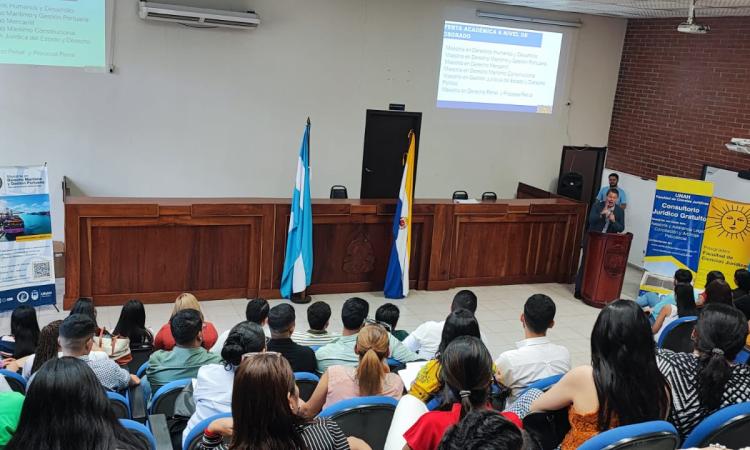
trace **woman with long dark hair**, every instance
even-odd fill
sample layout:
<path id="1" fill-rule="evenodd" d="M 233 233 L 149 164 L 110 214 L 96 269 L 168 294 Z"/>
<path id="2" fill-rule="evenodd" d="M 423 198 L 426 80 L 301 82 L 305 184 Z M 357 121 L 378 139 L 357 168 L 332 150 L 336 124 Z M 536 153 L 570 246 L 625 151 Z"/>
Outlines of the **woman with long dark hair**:
<path id="1" fill-rule="evenodd" d="M 368 445 L 356 438 L 346 438 L 337 424 L 327 419 L 306 420 L 297 414 L 299 401 L 298 392 L 290 364 L 281 354 L 272 352 L 246 354 L 236 373 L 232 397 L 232 419 L 218 419 L 211 423 L 205 432 L 200 448 L 204 449 L 259 450 L 310 450 L 369 449 Z M 222 444 L 223 436 L 232 438 L 228 448 Z"/>
<path id="2" fill-rule="evenodd" d="M 152 333 L 145 327 L 145 309 L 143 304 L 139 301 L 135 299 L 131 299 L 123 305 L 118 321 L 113 331 L 114 335 L 122 336 L 130 339 L 130 348 L 141 348 L 149 345 L 153 345 L 154 338 Z"/>
<path id="3" fill-rule="evenodd" d="M 635 302 L 627 300 L 618 300 L 603 308 L 594 325 L 591 336 L 591 365 L 577 367 L 570 371 L 546 393 L 535 390 L 523 395 L 519 401 L 525 397 L 540 394 L 531 404 L 530 411 L 550 411 L 569 408 L 569 418 L 571 429 L 561 444 L 562 450 L 572 450 L 596 434 L 614 427 L 654 420 L 663 420 L 668 417 L 671 401 L 669 386 L 656 365 L 655 346 L 647 317 Z"/>
<path id="4" fill-rule="evenodd" d="M 472 336 L 461 336 L 454 339 L 442 352 L 440 357 L 441 363 L 440 376 L 443 389 L 442 393 L 443 403 L 437 411 L 432 411 L 422 415 L 412 427 L 404 433 L 405 450 L 436 450 L 446 430 L 452 425 L 457 423 L 472 411 L 490 409 L 489 397 L 494 378 L 493 362 L 490 353 L 479 338 Z M 511 413 L 502 414 L 519 426 L 518 417 Z"/>
<path id="5" fill-rule="evenodd" d="M 679 318 L 698 315 L 698 311 L 695 301 L 695 296 L 693 287 L 689 285 L 677 284 L 674 288 L 674 296 L 676 305 L 667 304 L 661 310 L 652 327 L 652 331 L 654 335 L 654 340 L 658 342 L 662 332 L 666 326 Z"/>
<path id="6" fill-rule="evenodd" d="M 737 403 L 750 401 L 750 366 L 733 364 L 736 355 L 743 349 L 748 333 L 748 324 L 742 312 L 731 306 L 720 304 L 708 304 L 702 311 L 693 334 L 695 345 L 695 353 L 677 353 L 661 349 L 657 353 L 657 365 L 673 388 L 673 408 L 671 420 L 684 439 L 703 418 L 720 408 Z"/>
<path id="7" fill-rule="evenodd" d="M 717 279 L 708 284 L 704 292 L 705 298 L 705 305 L 712 304 L 724 304 L 730 306 L 734 306 L 732 295 L 732 290 L 729 284 L 724 279 Z"/>
<path id="8" fill-rule="evenodd" d="M 27 380 L 48 360 L 57 358 L 60 350 L 58 341 L 59 335 L 59 330 L 62 320 L 57 320 L 51 322 L 41 329 L 38 345 L 35 353 L 28 358 L 24 364 L 22 374 Z"/>
<path id="9" fill-rule="evenodd" d="M 114 449 L 123 450 L 146 450 L 149 446 L 142 439 L 129 432 L 119 423 L 112 410 L 108 399 L 99 381 L 89 366 L 84 361 L 71 357 L 64 357 L 46 362 L 37 372 L 26 394 L 17 429 L 13 437 L 7 445 L 6 450 L 42 449 L 49 450 L 65 450 L 69 449 L 96 450 Z"/>
<path id="10" fill-rule="evenodd" d="M 701 307 L 706 303 L 707 297 L 707 293 L 705 289 L 713 282 L 717 280 L 725 281 L 725 277 L 723 273 L 717 270 L 707 272 L 706 279 L 704 286 L 704 291 L 698 296 L 697 303 L 698 306 Z"/>
<path id="11" fill-rule="evenodd" d="M 443 327 L 440 344 L 434 358 L 426 363 L 420 370 L 408 393 L 425 402 L 440 391 L 441 387 L 439 374 L 442 363 L 441 356 L 449 344 L 458 337 L 463 336 L 473 336 L 481 340 L 479 324 L 473 313 L 469 310 L 460 308 L 450 313 L 446 319 Z"/>
<path id="12" fill-rule="evenodd" d="M 99 327 L 97 321 L 97 312 L 93 302 L 93 299 L 85 297 L 82 297 L 77 299 L 70 311 L 69 315 L 78 314 L 83 314 L 91 318 L 94 322 L 97 327 L 97 334 L 99 331 Z"/>
<path id="13" fill-rule="evenodd" d="M 25 357 L 34 353 L 38 343 L 40 330 L 37 319 L 36 311 L 32 306 L 26 305 L 22 305 L 14 309 L 11 315 L 11 335 L 0 338 L 0 352 L 7 357 L 18 359 Z"/>

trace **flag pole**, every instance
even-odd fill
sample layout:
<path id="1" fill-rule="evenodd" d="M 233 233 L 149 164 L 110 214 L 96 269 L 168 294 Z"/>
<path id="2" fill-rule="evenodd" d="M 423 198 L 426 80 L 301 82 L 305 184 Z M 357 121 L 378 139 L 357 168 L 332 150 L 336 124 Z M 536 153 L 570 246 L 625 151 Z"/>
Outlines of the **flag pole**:
<path id="1" fill-rule="evenodd" d="M 300 304 L 307 304 L 312 301 L 312 297 L 309 295 L 307 295 L 306 289 L 301 292 L 296 294 L 294 292 L 290 297 L 291 303 Z M 307 168 L 309 172 L 311 164 L 310 160 L 311 158 L 310 145 L 310 137 L 311 121 L 308 115 L 306 122 L 306 127 L 308 128 L 307 137 Z"/>

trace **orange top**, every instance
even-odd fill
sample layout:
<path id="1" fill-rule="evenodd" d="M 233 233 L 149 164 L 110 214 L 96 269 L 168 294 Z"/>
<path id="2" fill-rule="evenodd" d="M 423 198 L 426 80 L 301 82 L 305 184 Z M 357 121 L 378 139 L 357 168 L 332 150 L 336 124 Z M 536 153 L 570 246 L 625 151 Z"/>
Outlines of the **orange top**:
<path id="1" fill-rule="evenodd" d="M 561 445 L 561 450 L 575 450 L 586 441 L 599 433 L 598 424 L 598 410 L 587 414 L 580 414 L 574 411 L 572 407 L 569 410 L 569 422 L 571 426 L 570 430 L 566 435 Z M 614 420 L 612 426 L 613 427 L 617 426 L 617 420 Z"/>

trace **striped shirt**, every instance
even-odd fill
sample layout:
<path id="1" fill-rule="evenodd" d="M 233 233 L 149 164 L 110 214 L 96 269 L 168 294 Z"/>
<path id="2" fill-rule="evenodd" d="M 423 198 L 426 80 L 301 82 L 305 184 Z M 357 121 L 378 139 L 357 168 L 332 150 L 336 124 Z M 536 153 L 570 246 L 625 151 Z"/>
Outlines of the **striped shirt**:
<path id="1" fill-rule="evenodd" d="M 298 429 L 303 442 L 308 450 L 349 450 L 350 448 L 346 437 L 336 422 L 328 419 L 318 419 L 301 425 Z M 207 450 L 212 449 L 225 450 L 229 447 L 223 442 L 222 436 L 213 436 L 211 437 L 204 435 L 201 442 L 198 447 L 199 450 Z"/>
<path id="2" fill-rule="evenodd" d="M 700 403 L 698 388 L 698 356 L 688 353 L 676 353 L 668 350 L 657 349 L 657 365 L 671 387 L 673 408 L 672 408 L 670 421 L 674 424 L 682 438 L 689 434 L 699 422 L 715 411 L 707 408 Z M 734 365 L 731 370 L 731 374 L 725 386 L 721 401 L 720 408 L 738 403 L 750 401 L 750 367 L 746 365 Z"/>
<path id="3" fill-rule="evenodd" d="M 340 337 L 340 333 L 330 332 L 326 330 L 321 331 L 315 330 L 309 330 L 305 332 L 299 331 L 293 332 L 291 338 L 296 344 L 307 346 L 322 346 L 328 344 L 334 339 Z"/>

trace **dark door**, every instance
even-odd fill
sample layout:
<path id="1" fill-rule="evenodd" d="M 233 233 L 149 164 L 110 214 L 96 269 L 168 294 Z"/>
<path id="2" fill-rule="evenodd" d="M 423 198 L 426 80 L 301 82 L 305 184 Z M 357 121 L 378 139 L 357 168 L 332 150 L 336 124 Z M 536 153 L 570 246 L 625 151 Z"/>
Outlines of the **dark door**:
<path id="1" fill-rule="evenodd" d="M 407 112 L 372 110 L 367 111 L 362 170 L 360 198 L 398 198 L 403 170 L 403 162 L 409 146 L 408 134 L 410 130 L 414 130 L 416 137 L 414 179 L 416 184 L 417 165 L 421 119 L 422 113 L 416 112 Z"/>
<path id="2" fill-rule="evenodd" d="M 592 204 L 598 192 L 602 178 L 602 175 L 607 147 L 583 147 L 563 146 L 558 183 L 558 194 L 568 196 L 565 192 L 561 192 L 560 187 L 560 182 L 568 175 L 568 178 L 573 178 L 568 174 L 575 173 L 580 174 L 582 183 L 580 187 L 580 196 L 576 199 L 588 204 Z"/>

